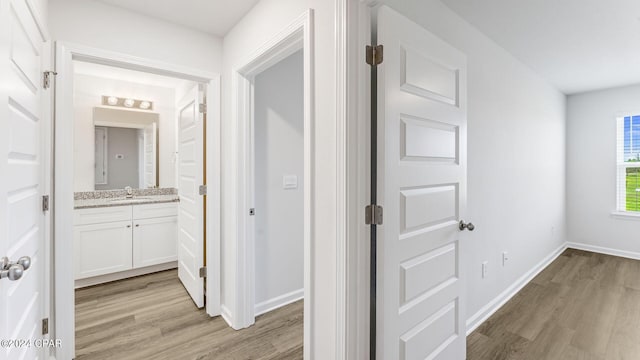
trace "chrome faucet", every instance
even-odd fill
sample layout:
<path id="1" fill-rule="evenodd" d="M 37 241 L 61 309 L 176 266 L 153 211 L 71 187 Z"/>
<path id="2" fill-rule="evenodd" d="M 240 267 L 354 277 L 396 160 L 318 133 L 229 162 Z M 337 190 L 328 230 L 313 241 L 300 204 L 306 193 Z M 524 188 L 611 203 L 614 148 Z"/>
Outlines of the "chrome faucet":
<path id="1" fill-rule="evenodd" d="M 126 198 L 133 198 L 133 190 L 130 186 L 126 186 L 124 189 L 126 192 Z"/>

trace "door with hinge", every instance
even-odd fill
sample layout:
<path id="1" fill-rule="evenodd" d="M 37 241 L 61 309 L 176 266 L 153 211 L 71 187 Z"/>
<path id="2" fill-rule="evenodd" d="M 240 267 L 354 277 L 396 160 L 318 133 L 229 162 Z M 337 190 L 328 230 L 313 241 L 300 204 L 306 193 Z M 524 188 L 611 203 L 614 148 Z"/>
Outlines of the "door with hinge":
<path id="1" fill-rule="evenodd" d="M 204 212 L 204 177 L 204 119 L 201 105 L 204 99 L 203 92 L 201 85 L 195 85 L 178 104 L 179 139 L 178 152 L 178 189 L 180 198 L 178 220 L 178 274 L 181 281 L 198 308 L 202 308 L 204 304 L 204 277 L 201 277 L 201 269 L 204 265 L 204 227 L 205 223 Z"/>
<path id="2" fill-rule="evenodd" d="M 0 257 L 8 257 L 9 263 L 0 261 L 0 340 L 41 339 L 43 335 L 44 277 L 44 267 L 47 263 L 44 249 L 45 223 L 43 192 L 44 177 L 43 160 L 47 153 L 43 145 L 43 122 L 48 121 L 43 115 L 43 87 L 42 64 L 48 58 L 44 53 L 44 39 L 34 15 L 31 2 L 22 0 L 0 1 L 0 53 L 3 59 L 0 66 L 0 180 Z M 44 349 L 17 343 L 0 346 L 0 359 L 44 359 Z"/>
<path id="3" fill-rule="evenodd" d="M 461 360 L 465 358 L 465 322 L 461 283 L 460 248 L 461 233 L 458 222 L 465 214 L 466 192 L 466 58 L 464 54 L 403 16 L 384 6 L 378 11 L 377 40 L 383 47 L 384 56 L 378 52 L 371 58 L 383 61 L 377 67 L 377 201 L 384 210 L 382 225 L 377 225 L 377 357 L 385 360 L 424 359 Z"/>

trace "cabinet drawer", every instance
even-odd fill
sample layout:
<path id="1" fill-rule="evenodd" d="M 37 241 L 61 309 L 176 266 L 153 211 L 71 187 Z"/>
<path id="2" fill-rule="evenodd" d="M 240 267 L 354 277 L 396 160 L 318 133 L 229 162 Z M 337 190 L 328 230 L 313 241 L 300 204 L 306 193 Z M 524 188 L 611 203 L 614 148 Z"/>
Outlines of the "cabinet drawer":
<path id="1" fill-rule="evenodd" d="M 153 204 L 137 205 L 133 206 L 133 219 L 146 219 L 153 218 L 166 217 L 177 216 L 178 210 L 177 203 L 173 202 L 169 203 L 163 203 Z"/>
<path id="2" fill-rule="evenodd" d="M 83 209 L 78 209 L 74 211 L 74 225 L 85 225 L 103 223 L 123 221 L 131 221 L 132 212 L 132 208 L 131 204 L 126 206 L 119 206 Z"/>

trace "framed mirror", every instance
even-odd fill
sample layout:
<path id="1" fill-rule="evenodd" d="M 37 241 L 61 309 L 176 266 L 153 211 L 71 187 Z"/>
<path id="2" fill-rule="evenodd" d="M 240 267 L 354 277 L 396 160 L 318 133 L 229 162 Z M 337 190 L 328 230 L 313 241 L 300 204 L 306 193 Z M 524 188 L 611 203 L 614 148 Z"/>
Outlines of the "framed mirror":
<path id="1" fill-rule="evenodd" d="M 93 120 L 95 139 L 95 190 L 104 190 L 121 189 L 127 186 L 134 188 L 154 188 L 159 187 L 159 138 L 158 133 L 159 117 L 158 113 L 103 107 L 94 107 L 93 112 Z"/>

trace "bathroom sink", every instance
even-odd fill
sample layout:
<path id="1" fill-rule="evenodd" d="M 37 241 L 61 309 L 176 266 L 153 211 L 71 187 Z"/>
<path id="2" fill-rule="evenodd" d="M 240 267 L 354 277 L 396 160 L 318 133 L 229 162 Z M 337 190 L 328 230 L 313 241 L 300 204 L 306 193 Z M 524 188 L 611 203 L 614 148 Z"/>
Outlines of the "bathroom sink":
<path id="1" fill-rule="evenodd" d="M 150 198 L 146 197 L 137 197 L 135 198 L 121 198 L 113 199 L 109 200 L 109 202 L 116 203 L 129 203 L 142 202 L 150 200 Z"/>

